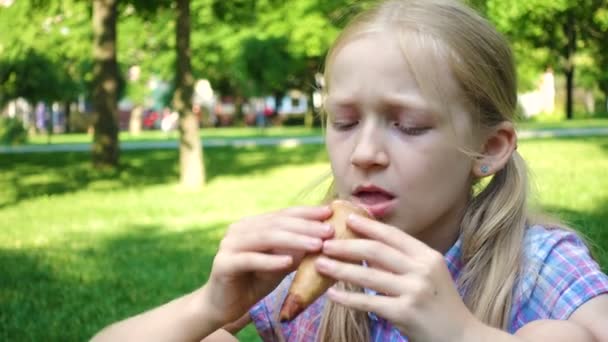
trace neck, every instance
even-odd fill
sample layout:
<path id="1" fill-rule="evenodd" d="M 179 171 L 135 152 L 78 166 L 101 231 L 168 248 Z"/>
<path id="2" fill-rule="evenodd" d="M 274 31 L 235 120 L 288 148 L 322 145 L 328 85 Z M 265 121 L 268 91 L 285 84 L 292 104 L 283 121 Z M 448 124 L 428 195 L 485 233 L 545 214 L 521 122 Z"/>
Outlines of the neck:
<path id="1" fill-rule="evenodd" d="M 454 244 L 457 240 L 460 234 L 460 226 L 466 206 L 466 201 L 461 201 L 462 205 L 456 206 L 441 216 L 426 229 L 423 230 L 418 234 L 415 237 L 440 253 L 445 254 Z"/>

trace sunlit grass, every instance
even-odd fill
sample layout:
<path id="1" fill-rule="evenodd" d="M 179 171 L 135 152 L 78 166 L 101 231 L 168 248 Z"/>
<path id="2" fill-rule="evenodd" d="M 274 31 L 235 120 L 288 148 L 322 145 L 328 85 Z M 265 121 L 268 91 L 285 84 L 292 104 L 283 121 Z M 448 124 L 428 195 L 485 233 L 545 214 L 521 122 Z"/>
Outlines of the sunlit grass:
<path id="1" fill-rule="evenodd" d="M 0 220 L 3 224 L 0 239 L 0 308 L 0 341 L 50 340 L 69 341 L 84 341 L 105 325 L 155 306 L 196 288 L 206 281 L 215 250 L 226 227 L 240 217 L 295 204 L 316 202 L 323 194 L 323 186 L 317 188 L 304 197 L 297 196 L 329 168 L 323 146 L 308 145 L 295 148 L 264 147 L 243 149 L 222 148 L 205 150 L 209 182 L 203 191 L 196 193 L 180 191 L 175 185 L 178 175 L 176 150 L 124 152 L 120 171 L 100 172 L 89 169 L 90 156 L 85 153 L 69 153 L 2 155 L 0 161 Z M 578 138 L 522 141 L 518 150 L 530 161 L 539 205 L 569 221 L 589 237 L 605 271 L 608 265 L 608 255 L 604 249 L 608 244 L 608 231 L 604 228 L 608 219 L 608 137 Z M 250 326 L 238 336 L 243 341 L 256 341 L 254 328 Z"/>
<path id="2" fill-rule="evenodd" d="M 518 129 L 525 130 L 537 130 L 554 129 L 577 128 L 596 128 L 600 127 L 604 128 L 608 127 L 608 118 L 604 117 L 569 120 L 564 120 L 561 116 L 560 118 L 545 120 L 540 120 L 536 121 L 534 120 L 519 122 L 517 124 Z"/>
<path id="3" fill-rule="evenodd" d="M 319 135 L 321 131 L 319 128 L 308 128 L 301 126 L 288 126 L 284 127 L 270 127 L 262 129 L 251 127 L 233 127 L 211 128 L 201 128 L 200 135 L 202 139 L 208 138 L 209 139 L 223 138 L 227 139 L 242 138 L 265 137 L 281 137 L 304 136 L 310 136 Z M 56 144 L 86 143 L 92 142 L 92 136 L 85 133 L 76 133 L 74 134 L 55 134 L 50 136 L 50 138 L 46 135 L 35 135 L 28 138 L 28 144 L 49 144 L 47 143 Z M 177 140 L 178 136 L 178 132 L 174 132 L 166 133 L 159 130 L 146 130 L 137 135 L 132 135 L 126 131 L 120 132 L 119 137 L 119 141 L 125 142 L 136 141 L 142 141 Z"/>
<path id="4" fill-rule="evenodd" d="M 321 128 L 308 128 L 301 126 L 287 126 L 285 127 L 269 127 L 262 130 L 254 127 L 239 127 L 205 128 L 201 129 L 200 133 L 201 139 L 231 139 L 265 137 L 290 137 L 317 136 L 323 133 Z M 516 123 L 519 130 L 537 130 L 550 129 L 573 128 L 608 127 L 608 118 L 604 117 L 580 119 L 566 121 L 561 117 L 549 120 L 545 119 L 537 121 L 525 121 Z M 85 134 L 57 134 L 50 137 L 43 135 L 36 135 L 29 138 L 28 143 L 37 145 L 40 144 L 57 144 L 90 143 L 92 140 L 92 136 Z M 168 134 L 158 130 L 152 131 L 144 131 L 139 135 L 135 136 L 131 135 L 127 132 L 121 132 L 118 139 L 123 142 L 164 141 L 176 141 L 178 137 L 178 132 L 172 132 Z"/>

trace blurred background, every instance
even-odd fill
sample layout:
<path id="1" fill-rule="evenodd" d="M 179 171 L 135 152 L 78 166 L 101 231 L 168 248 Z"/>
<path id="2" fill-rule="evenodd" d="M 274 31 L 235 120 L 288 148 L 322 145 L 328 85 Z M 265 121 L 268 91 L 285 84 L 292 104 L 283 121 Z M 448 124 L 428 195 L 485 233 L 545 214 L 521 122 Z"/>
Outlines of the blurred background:
<path id="1" fill-rule="evenodd" d="M 0 339 L 8 341 L 51 340 L 70 341 L 86 340 L 107 324 L 170 300 L 205 283 L 218 242 L 226 226 L 240 217 L 291 205 L 318 203 L 327 185 L 328 163 L 323 144 L 320 114 L 323 60 L 332 41 L 351 17 L 375 2 L 367 0 L 0 0 L 0 275 Z M 508 38 L 515 52 L 518 74 L 520 151 L 530 162 L 534 205 L 568 222 L 585 235 L 605 272 L 608 268 L 608 230 L 608 30 L 608 0 L 468 0 Z M 256 341 L 254 328 L 248 327 L 238 337 L 244 341 Z"/>

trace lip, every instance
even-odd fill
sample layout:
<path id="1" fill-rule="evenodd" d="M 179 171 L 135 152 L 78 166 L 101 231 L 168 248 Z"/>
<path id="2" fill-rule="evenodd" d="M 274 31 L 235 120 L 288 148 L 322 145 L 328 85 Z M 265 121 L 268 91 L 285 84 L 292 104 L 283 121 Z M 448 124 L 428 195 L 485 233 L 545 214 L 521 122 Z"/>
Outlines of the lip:
<path id="1" fill-rule="evenodd" d="M 395 195 L 384 189 L 380 187 L 373 185 L 363 185 L 356 187 L 352 194 L 352 201 L 358 205 L 363 207 L 369 212 L 377 219 L 384 217 L 391 213 L 396 207 L 396 199 Z M 391 197 L 391 199 L 372 204 L 363 203 L 357 194 L 361 192 L 376 192 L 385 194 Z"/>

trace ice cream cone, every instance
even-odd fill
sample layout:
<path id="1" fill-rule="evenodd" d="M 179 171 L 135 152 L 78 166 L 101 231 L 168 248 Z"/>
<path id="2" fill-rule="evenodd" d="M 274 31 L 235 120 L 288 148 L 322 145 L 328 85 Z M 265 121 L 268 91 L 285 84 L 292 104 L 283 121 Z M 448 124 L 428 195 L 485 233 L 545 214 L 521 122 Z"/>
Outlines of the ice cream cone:
<path id="1" fill-rule="evenodd" d="M 296 274 L 282 307 L 279 316 L 281 322 L 292 320 L 324 293 L 330 287 L 335 283 L 335 280 L 322 275 L 316 271 L 314 264 L 320 253 L 312 253 L 306 255 L 296 271 Z M 331 224 L 335 229 L 334 239 L 348 239 L 357 238 L 356 234 L 346 227 L 346 220 L 349 214 L 354 213 L 371 218 L 371 214 L 366 210 L 350 202 L 343 200 L 335 200 L 330 204 L 333 211 L 333 215 L 326 222 Z"/>

